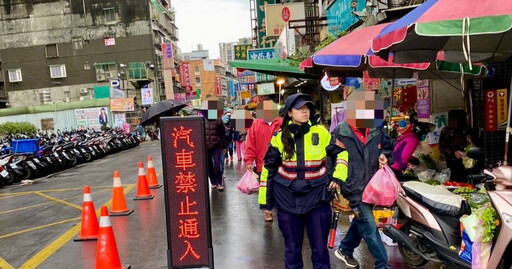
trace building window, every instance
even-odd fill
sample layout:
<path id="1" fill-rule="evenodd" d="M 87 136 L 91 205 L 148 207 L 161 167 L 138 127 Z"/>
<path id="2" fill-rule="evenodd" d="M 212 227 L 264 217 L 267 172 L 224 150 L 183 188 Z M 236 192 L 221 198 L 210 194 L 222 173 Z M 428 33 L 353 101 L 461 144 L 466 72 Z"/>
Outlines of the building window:
<path id="1" fill-rule="evenodd" d="M 104 13 L 105 21 L 106 24 L 116 23 L 117 21 L 116 17 L 115 8 L 113 7 L 111 8 L 105 8 L 103 9 Z"/>
<path id="2" fill-rule="evenodd" d="M 201 78 L 200 77 L 196 77 L 196 86 L 200 86 L 201 84 Z"/>
<path id="3" fill-rule="evenodd" d="M 49 44 L 45 46 L 46 59 L 47 58 L 54 58 L 59 57 L 58 45 L 56 44 Z"/>
<path id="4" fill-rule="evenodd" d="M 48 118 L 44 119 L 41 119 L 41 128 L 43 131 L 50 130 L 54 130 L 54 123 L 53 118 Z"/>
<path id="5" fill-rule="evenodd" d="M 195 75 L 200 75 L 200 67 L 199 66 L 196 66 L 194 67 Z"/>
<path id="6" fill-rule="evenodd" d="M 13 83 L 18 82 L 22 82 L 22 74 L 21 69 L 10 69 L 9 71 L 8 69 L 9 82 Z"/>
<path id="7" fill-rule="evenodd" d="M 66 70 L 66 66 L 64 65 L 50 65 L 49 68 L 50 68 L 50 72 L 51 78 L 63 78 L 67 77 Z"/>
<path id="8" fill-rule="evenodd" d="M 72 40 L 74 50 L 79 50 L 83 49 L 84 43 L 83 37 L 73 37 Z"/>
<path id="9" fill-rule="evenodd" d="M 105 81 L 110 78 L 116 78 L 118 77 L 118 73 L 117 64 L 114 62 L 108 62 L 104 63 L 96 63 L 94 64 L 96 71 L 97 81 Z"/>

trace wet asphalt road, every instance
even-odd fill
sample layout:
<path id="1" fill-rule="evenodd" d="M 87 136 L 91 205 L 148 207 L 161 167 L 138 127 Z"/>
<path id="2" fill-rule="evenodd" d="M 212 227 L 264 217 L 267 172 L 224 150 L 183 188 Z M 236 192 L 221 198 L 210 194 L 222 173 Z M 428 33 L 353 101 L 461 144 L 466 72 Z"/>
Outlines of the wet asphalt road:
<path id="1" fill-rule="evenodd" d="M 131 264 L 133 268 L 167 268 L 167 250 L 164 195 L 163 188 L 151 191 L 156 197 L 152 200 L 135 202 L 131 199 L 135 196 L 135 184 L 137 180 L 137 163 L 141 161 L 146 162 L 148 153 L 153 155 L 157 174 L 162 170 L 159 142 L 148 142 L 137 148 L 68 170 L 23 186 L 9 186 L 0 190 L 0 268 L 43 268 L 47 269 L 66 268 L 94 268 L 95 260 L 96 242 L 73 242 L 72 238 L 77 234 L 76 224 L 80 221 L 83 186 L 87 184 L 91 187 L 96 210 L 111 199 L 112 172 L 119 169 L 125 190 L 128 207 L 135 210 L 133 214 L 127 217 L 112 218 L 112 223 L 122 264 Z M 284 250 L 283 240 L 276 221 L 272 223 L 265 223 L 257 204 L 257 196 L 243 194 L 236 189 L 236 182 L 244 174 L 243 164 L 236 162 L 226 166 L 225 192 L 211 191 L 211 202 L 212 234 L 214 249 L 215 268 L 284 268 L 283 256 Z M 373 261 L 364 242 L 356 251 L 355 256 L 363 268 L 373 268 Z M 394 268 L 410 268 L 403 262 L 397 247 L 387 247 L 390 265 Z M 348 227 L 348 217 L 341 216 L 337 237 L 338 242 Z M 305 268 L 312 268 L 310 258 L 311 252 L 305 239 L 303 254 Z M 331 268 L 345 268 L 340 261 L 331 253 Z M 423 268 L 440 268 L 433 264 Z M 158 181 L 163 182 L 161 174 Z"/>

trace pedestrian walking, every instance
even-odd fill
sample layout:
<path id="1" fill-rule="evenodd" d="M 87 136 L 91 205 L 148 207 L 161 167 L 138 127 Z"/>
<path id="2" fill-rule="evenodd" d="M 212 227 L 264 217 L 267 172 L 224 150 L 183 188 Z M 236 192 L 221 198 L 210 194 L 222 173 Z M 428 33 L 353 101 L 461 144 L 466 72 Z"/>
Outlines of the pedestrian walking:
<path id="1" fill-rule="evenodd" d="M 313 269 L 330 269 L 329 255 L 327 247 L 327 242 L 330 225 L 331 213 L 329 188 L 334 189 L 338 184 L 330 182 L 325 163 L 326 156 L 326 149 L 332 136 L 324 126 L 311 124 L 312 114 L 314 107 L 310 97 L 304 94 L 299 93 L 290 96 L 286 101 L 282 129 L 273 136 L 264 161 L 264 165 L 261 175 L 259 194 L 259 203 L 263 208 L 276 207 L 278 224 L 285 240 L 285 268 L 303 268 L 302 249 L 305 228 L 311 246 Z"/>
<path id="2" fill-rule="evenodd" d="M 208 115 L 208 111 L 201 111 L 201 113 L 205 118 L 205 131 L 206 143 L 208 156 L 208 174 L 212 187 L 212 189 L 216 189 L 220 191 L 224 191 L 223 179 L 222 177 L 221 156 L 226 149 L 226 145 L 225 138 L 226 134 L 225 127 L 220 118 L 214 119 L 209 119 Z"/>
<path id="3" fill-rule="evenodd" d="M 347 99 L 347 106 L 346 121 L 336 127 L 332 134 L 331 146 L 336 146 L 348 152 L 348 178 L 341 185 L 341 190 L 344 197 L 349 201 L 355 217 L 351 223 L 346 235 L 335 252 L 335 256 L 341 260 L 350 268 L 358 267 L 358 262 L 353 258 L 354 249 L 359 246 L 360 242 L 364 238 L 375 261 L 375 268 L 391 268 L 387 263 L 387 254 L 373 216 L 373 206 L 362 202 L 362 194 L 366 186 L 378 169 L 393 163 L 393 145 L 391 140 L 384 132 L 381 126 L 383 121 L 383 102 L 378 95 L 368 91 L 353 91 Z M 368 116 L 370 110 L 373 110 L 372 117 Z M 328 168 L 332 171 L 333 167 Z"/>
<path id="4" fill-rule="evenodd" d="M 250 171 L 254 171 L 259 175 L 261 175 L 264 162 L 264 158 L 273 135 L 278 132 L 281 127 L 283 121 L 281 117 L 271 117 L 272 113 L 260 113 L 264 115 L 261 118 L 255 119 L 250 129 L 248 130 L 246 142 L 246 151 L 244 157 L 244 161 L 246 164 L 246 168 Z M 265 221 L 273 221 L 272 210 L 272 206 L 267 208 L 262 208 L 264 215 Z M 264 107 L 265 104 L 273 104 L 272 100 L 265 100 L 261 106 Z M 253 166 L 255 162 L 256 167 Z"/>
<path id="5" fill-rule="evenodd" d="M 238 159 L 238 162 L 241 162 L 243 159 L 244 154 L 246 150 L 246 142 L 247 132 L 240 132 L 235 130 L 233 139 L 234 139 L 236 151 L 236 155 Z"/>
<path id="6" fill-rule="evenodd" d="M 225 124 L 226 128 L 226 136 L 227 150 L 225 154 L 225 160 L 226 164 L 231 163 L 229 162 L 233 163 L 233 157 L 234 151 L 233 147 L 234 135 L 234 130 L 229 122 Z"/>

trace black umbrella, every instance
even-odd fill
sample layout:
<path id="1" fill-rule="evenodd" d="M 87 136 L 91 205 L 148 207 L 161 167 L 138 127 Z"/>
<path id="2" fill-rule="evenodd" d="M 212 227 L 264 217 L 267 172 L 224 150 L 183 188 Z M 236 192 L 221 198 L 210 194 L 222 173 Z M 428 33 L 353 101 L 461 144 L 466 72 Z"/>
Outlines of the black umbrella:
<path id="1" fill-rule="evenodd" d="M 177 112 L 187 105 L 177 100 L 164 100 L 159 102 L 150 108 L 142 115 L 140 125 L 147 125 L 157 120 L 162 116 L 168 116 L 173 114 Z"/>

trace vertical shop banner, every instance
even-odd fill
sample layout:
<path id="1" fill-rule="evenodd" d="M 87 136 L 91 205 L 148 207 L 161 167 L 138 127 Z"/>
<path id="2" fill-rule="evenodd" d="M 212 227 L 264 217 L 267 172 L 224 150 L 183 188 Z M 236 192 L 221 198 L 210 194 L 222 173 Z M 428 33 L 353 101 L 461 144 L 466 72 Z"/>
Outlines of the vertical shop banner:
<path id="1" fill-rule="evenodd" d="M 249 49 L 252 49 L 252 45 L 236 45 L 234 46 L 235 54 L 235 60 L 247 60 L 247 53 Z"/>
<path id="2" fill-rule="evenodd" d="M 497 128 L 500 130 L 505 130 L 508 118 L 508 111 L 507 100 L 508 102 L 507 93 L 507 89 L 499 89 L 496 91 L 497 101 Z"/>
<path id="3" fill-rule="evenodd" d="M 188 91 L 192 91 L 192 87 L 190 77 L 190 64 L 188 63 L 181 63 L 180 68 L 180 82 L 182 87 Z"/>
<path id="4" fill-rule="evenodd" d="M 497 116 L 496 118 L 497 110 L 496 91 L 494 90 L 487 90 L 484 92 L 485 96 L 485 118 L 487 119 L 485 127 L 485 131 L 491 132 L 492 131 L 496 131 L 497 129 Z"/>
<path id="5" fill-rule="evenodd" d="M 430 85 L 429 80 L 418 80 L 417 89 L 417 113 L 418 119 L 430 119 L 431 109 L 431 104 Z"/>
<path id="6" fill-rule="evenodd" d="M 168 252 L 169 268 L 213 268 L 213 250 L 211 234 L 211 225 L 207 163 L 207 152 L 205 143 L 204 118 L 195 116 L 188 117 L 163 117 L 160 122 L 162 133 L 162 151 L 164 174 L 165 206 L 166 210 Z"/>
<path id="7" fill-rule="evenodd" d="M 235 81 L 230 79 L 229 82 L 229 91 L 230 99 L 234 99 L 236 95 L 235 94 Z"/>
<path id="8" fill-rule="evenodd" d="M 277 42 L 277 39 L 272 37 L 268 37 L 266 34 L 266 23 L 265 10 L 265 6 L 269 4 L 274 4 L 277 2 L 274 0 L 256 0 L 257 19 L 258 41 L 258 46 L 261 48 L 269 48 L 274 47 L 276 42 Z"/>
<path id="9" fill-rule="evenodd" d="M 162 43 L 161 46 L 162 53 L 162 57 L 163 69 L 165 70 L 169 70 L 174 68 L 174 62 L 172 48 L 172 43 Z"/>
<path id="10" fill-rule="evenodd" d="M 153 89 L 151 88 L 143 88 L 142 87 L 141 92 L 142 105 L 152 105 L 154 102 L 153 93 Z"/>
<path id="11" fill-rule="evenodd" d="M 216 79 L 216 93 L 217 95 L 221 95 L 222 93 L 222 91 L 221 78 L 217 76 Z"/>

